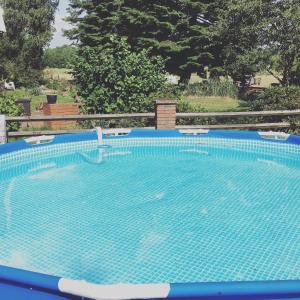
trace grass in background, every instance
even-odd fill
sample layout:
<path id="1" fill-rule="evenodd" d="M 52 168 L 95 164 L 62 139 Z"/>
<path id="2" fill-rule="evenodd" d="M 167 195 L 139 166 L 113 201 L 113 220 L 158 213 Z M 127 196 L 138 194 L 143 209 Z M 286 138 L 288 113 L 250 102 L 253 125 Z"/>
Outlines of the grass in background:
<path id="1" fill-rule="evenodd" d="M 242 101 L 238 99 L 238 87 L 228 80 L 218 80 L 210 79 L 199 83 L 193 83 L 188 85 L 185 90 L 183 94 L 183 101 L 184 101 L 190 104 L 195 108 L 199 107 L 205 111 L 214 112 L 231 111 L 235 111 L 246 110 L 247 108 L 246 102 Z"/>
<path id="2" fill-rule="evenodd" d="M 46 79 L 63 80 L 71 81 L 73 78 L 71 74 L 69 73 L 73 70 L 69 69 L 61 68 L 63 69 L 55 68 L 46 68 L 44 71 L 45 80 Z"/>
<path id="3" fill-rule="evenodd" d="M 233 98 L 228 97 L 214 96 L 201 96 L 193 95 L 195 96 L 189 95 L 191 96 L 185 96 L 184 95 L 183 100 L 189 103 L 194 106 L 199 106 L 203 109 L 209 112 L 214 112 L 235 111 L 242 111 L 247 110 L 247 103 L 244 101 Z"/>
<path id="4" fill-rule="evenodd" d="M 21 88 L 23 89 L 16 89 L 16 91 L 9 91 L 5 92 L 9 95 L 13 95 L 13 96 L 18 99 L 23 98 L 31 99 L 31 108 L 33 111 L 39 107 L 41 103 L 46 102 L 47 102 L 46 95 L 47 94 L 49 93 L 44 92 L 43 91 L 41 95 L 32 95 L 30 90 L 25 89 Z M 51 93 L 59 95 L 58 96 L 58 102 L 56 103 L 69 103 L 75 101 L 70 93 L 62 93 L 58 91 L 56 91 Z"/>
<path id="5" fill-rule="evenodd" d="M 7 91 L 7 94 L 14 95 L 17 99 L 24 98 L 31 99 L 31 107 L 32 111 L 38 108 L 42 103 L 47 101 L 46 96 L 48 94 L 58 94 L 58 103 L 69 103 L 74 101 L 74 91 L 75 89 L 72 83 L 72 75 L 68 73 L 72 70 L 68 69 L 46 68 L 44 71 L 44 77 L 47 83 L 43 86 L 34 87 L 30 89 L 21 88 L 14 91 Z"/>

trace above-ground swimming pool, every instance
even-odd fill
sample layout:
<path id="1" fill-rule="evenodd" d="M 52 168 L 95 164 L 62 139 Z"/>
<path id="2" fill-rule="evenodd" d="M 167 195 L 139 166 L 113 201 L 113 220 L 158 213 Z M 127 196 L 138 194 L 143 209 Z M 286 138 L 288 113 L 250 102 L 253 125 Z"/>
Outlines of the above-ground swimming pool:
<path id="1" fill-rule="evenodd" d="M 134 130 L 124 135 L 104 135 L 103 139 L 97 139 L 96 132 L 59 136 L 49 143 L 41 145 L 30 145 L 23 141 L 0 146 L 0 276 L 0 288 L 8 292 L 12 289 L 31 287 L 39 292 L 50 293 L 52 297 L 68 297 L 62 292 L 94 298 L 109 297 L 116 292 L 115 298 L 130 296 L 138 298 L 210 296 L 247 297 L 300 297 L 300 142 L 300 137 L 289 136 L 287 140 L 274 140 L 272 136 L 262 137 L 255 132 L 211 131 L 191 132 Z M 118 288 L 109 288 L 121 283 Z M 79 279 L 90 283 L 79 283 Z"/>

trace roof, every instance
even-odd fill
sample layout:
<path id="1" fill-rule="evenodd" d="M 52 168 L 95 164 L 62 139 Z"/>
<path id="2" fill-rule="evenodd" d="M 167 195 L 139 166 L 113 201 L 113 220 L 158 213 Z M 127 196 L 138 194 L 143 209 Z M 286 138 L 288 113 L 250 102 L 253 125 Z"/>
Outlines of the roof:
<path id="1" fill-rule="evenodd" d="M 0 32 L 6 32 L 6 30 L 3 18 L 3 10 L 0 6 Z"/>

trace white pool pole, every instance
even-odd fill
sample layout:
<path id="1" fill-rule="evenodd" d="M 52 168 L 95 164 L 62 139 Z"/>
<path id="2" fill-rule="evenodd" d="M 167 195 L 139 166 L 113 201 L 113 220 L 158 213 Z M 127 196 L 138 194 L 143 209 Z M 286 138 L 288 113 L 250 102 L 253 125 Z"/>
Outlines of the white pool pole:
<path id="1" fill-rule="evenodd" d="M 5 115 L 0 115 L 0 144 L 5 144 L 7 141 L 7 137 L 6 124 Z"/>
<path id="2" fill-rule="evenodd" d="M 94 129 L 96 129 L 98 141 L 98 145 L 102 145 L 103 144 L 103 140 L 102 129 L 101 127 L 97 127 Z"/>

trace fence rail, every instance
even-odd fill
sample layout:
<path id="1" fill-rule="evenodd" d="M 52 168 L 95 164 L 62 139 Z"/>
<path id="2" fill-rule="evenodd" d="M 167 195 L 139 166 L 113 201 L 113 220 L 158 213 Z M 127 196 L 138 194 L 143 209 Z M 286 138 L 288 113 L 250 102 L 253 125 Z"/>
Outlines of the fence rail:
<path id="1" fill-rule="evenodd" d="M 96 120 L 106 120 L 129 119 L 144 119 L 144 118 L 157 120 L 157 115 L 154 113 L 132 113 L 130 114 L 106 114 L 84 115 L 67 115 L 45 116 L 29 116 L 7 117 L 4 119 L 8 124 L 11 122 L 25 122 L 58 121 L 73 121 Z M 207 118 L 211 117 L 220 118 L 259 117 L 294 116 L 300 116 L 300 109 L 298 110 L 265 111 L 235 112 L 210 112 L 176 113 L 176 119 L 195 118 Z M 211 129 L 271 129 L 288 128 L 292 125 L 288 122 L 276 122 L 272 123 L 227 124 L 205 125 L 177 125 L 176 129 L 188 129 L 186 128 L 194 129 L 198 128 Z M 43 130 L 29 131 L 7 132 L 7 137 L 12 138 L 25 137 L 43 135 L 51 135 L 75 132 L 83 132 L 90 131 L 87 129 L 69 129 L 67 130 Z M 153 129 L 153 127 L 148 127 L 148 129 Z"/>
<path id="2" fill-rule="evenodd" d="M 291 127 L 290 123 L 286 122 L 281 122 L 277 123 L 262 123 L 236 124 L 232 124 L 202 125 L 184 125 L 176 126 L 177 129 L 270 129 L 283 128 L 287 128 Z"/>
<path id="3" fill-rule="evenodd" d="M 26 116 L 10 117 L 6 117 L 6 122 L 18 122 L 53 121 L 70 121 L 99 120 L 122 119 L 130 119 L 151 118 L 155 118 L 155 113 L 131 113 L 127 114 L 104 114 L 82 115 L 70 115 L 48 116 Z M 252 117 L 279 116 L 291 116 L 300 115 L 300 110 L 283 110 L 279 111 L 261 111 L 239 112 L 204 112 L 182 113 L 177 113 L 175 118 L 189 118 L 200 117 L 204 118 L 211 117 Z"/>
<path id="4" fill-rule="evenodd" d="M 102 120 L 121 119 L 125 119 L 154 118 L 156 114 L 152 113 L 133 113 L 129 114 L 104 114 L 82 115 L 70 115 L 48 116 L 28 116 L 10 117 L 6 117 L 6 121 L 9 122 L 33 122 L 38 121 L 36 122 L 45 121 L 74 121 L 97 120 Z"/>
<path id="5" fill-rule="evenodd" d="M 279 111 L 257 111 L 237 112 L 209 112 L 189 113 L 177 113 L 176 116 L 178 118 L 204 117 L 202 118 L 209 117 L 257 117 L 262 116 L 260 117 L 273 116 L 291 116 L 300 115 L 300 110 L 283 110 Z"/>

